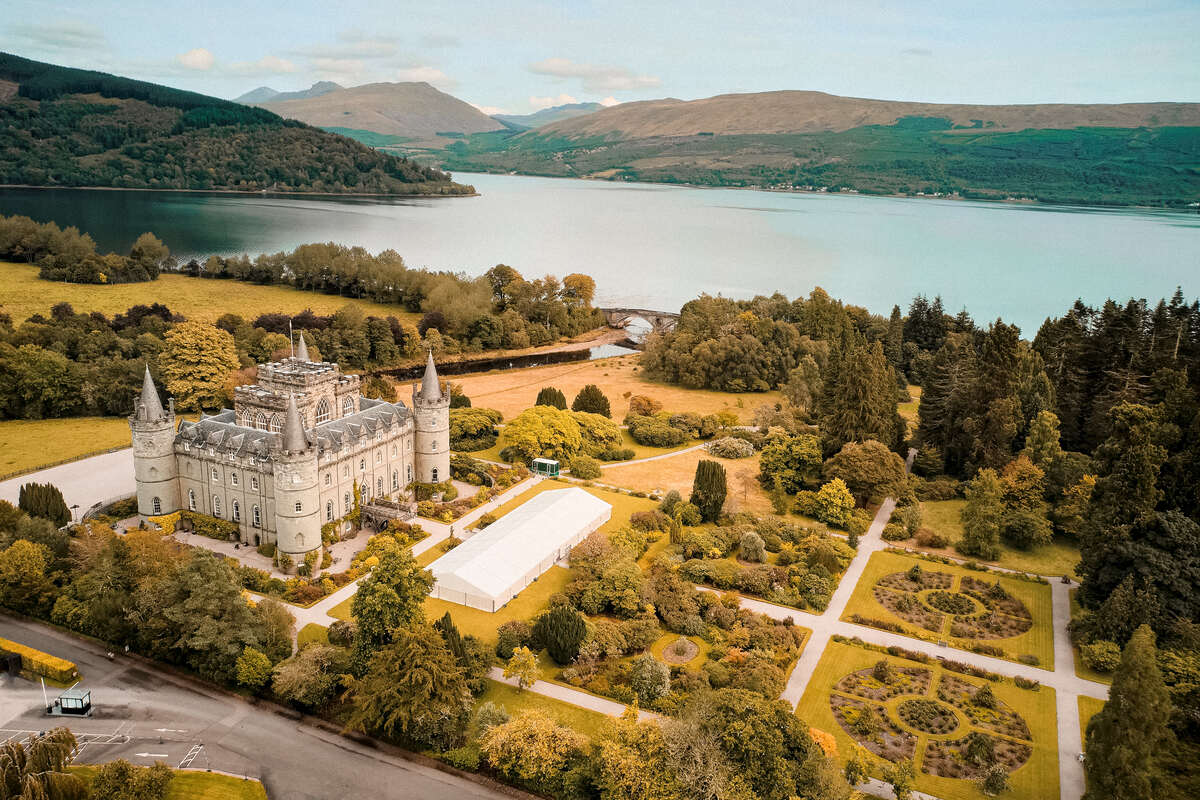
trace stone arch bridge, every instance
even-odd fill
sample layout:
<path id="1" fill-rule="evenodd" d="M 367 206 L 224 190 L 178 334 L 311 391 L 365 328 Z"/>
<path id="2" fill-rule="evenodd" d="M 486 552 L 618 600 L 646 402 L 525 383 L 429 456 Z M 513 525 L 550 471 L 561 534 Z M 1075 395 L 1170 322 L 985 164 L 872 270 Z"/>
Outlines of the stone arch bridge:
<path id="1" fill-rule="evenodd" d="M 633 308 L 600 308 L 610 328 L 625 329 L 636 320 L 644 320 L 650 327 L 650 333 L 664 333 L 674 330 L 680 317 L 679 313 Z"/>

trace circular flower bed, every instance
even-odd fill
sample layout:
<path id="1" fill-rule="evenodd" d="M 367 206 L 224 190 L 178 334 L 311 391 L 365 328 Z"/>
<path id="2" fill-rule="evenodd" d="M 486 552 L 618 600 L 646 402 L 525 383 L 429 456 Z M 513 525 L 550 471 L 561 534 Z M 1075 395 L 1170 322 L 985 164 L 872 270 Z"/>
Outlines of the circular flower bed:
<path id="1" fill-rule="evenodd" d="M 944 613 L 957 616 L 974 614 L 979 608 L 974 599 L 962 593 L 943 590 L 936 590 L 924 596 L 924 602 L 933 608 Z"/>
<path id="2" fill-rule="evenodd" d="M 897 707 L 897 712 L 901 720 L 912 728 L 926 733 L 937 734 L 947 734 L 953 732 L 959 725 L 957 716 L 950 708 L 935 700 L 924 698 L 904 699 Z"/>
<path id="3" fill-rule="evenodd" d="M 667 664 L 678 665 L 684 664 L 694 659 L 699 651 L 699 646 L 694 642 L 682 636 L 663 649 L 663 659 Z"/>

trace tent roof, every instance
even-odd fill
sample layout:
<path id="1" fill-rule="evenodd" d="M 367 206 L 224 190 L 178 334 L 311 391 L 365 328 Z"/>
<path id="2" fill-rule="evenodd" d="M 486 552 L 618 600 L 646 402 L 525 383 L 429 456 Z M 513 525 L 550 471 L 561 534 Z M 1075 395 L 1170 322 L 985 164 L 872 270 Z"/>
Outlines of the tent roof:
<path id="1" fill-rule="evenodd" d="M 430 567 L 437 581 L 445 581 L 447 587 L 497 598 L 543 560 L 556 552 L 583 529 L 611 516 L 611 505 L 580 488 L 567 488 L 542 492 L 453 549 L 433 563 Z"/>

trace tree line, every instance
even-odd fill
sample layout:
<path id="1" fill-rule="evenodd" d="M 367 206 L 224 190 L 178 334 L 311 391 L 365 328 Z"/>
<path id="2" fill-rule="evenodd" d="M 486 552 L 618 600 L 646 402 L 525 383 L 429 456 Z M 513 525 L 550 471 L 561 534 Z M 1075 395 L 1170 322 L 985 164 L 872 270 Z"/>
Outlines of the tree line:
<path id="1" fill-rule="evenodd" d="M 38 264 L 39 278 L 76 283 L 109 284 L 150 281 L 156 279 L 162 270 L 173 266 L 168 248 L 151 233 L 144 233 L 135 240 L 127 257 L 115 253 L 99 254 L 93 239 L 73 226 L 63 229 L 53 222 L 39 223 L 26 216 L 15 215 L 10 217 L 0 216 L 0 259 Z"/>

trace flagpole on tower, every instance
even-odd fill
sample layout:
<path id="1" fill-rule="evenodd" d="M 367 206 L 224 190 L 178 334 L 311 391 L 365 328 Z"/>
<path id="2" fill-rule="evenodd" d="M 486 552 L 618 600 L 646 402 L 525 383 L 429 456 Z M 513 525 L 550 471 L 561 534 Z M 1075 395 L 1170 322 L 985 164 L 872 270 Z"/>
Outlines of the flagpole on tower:
<path id="1" fill-rule="evenodd" d="M 292 327 L 292 322 L 289 318 L 289 340 L 290 354 L 293 359 L 295 356 L 295 352 L 294 339 Z"/>

